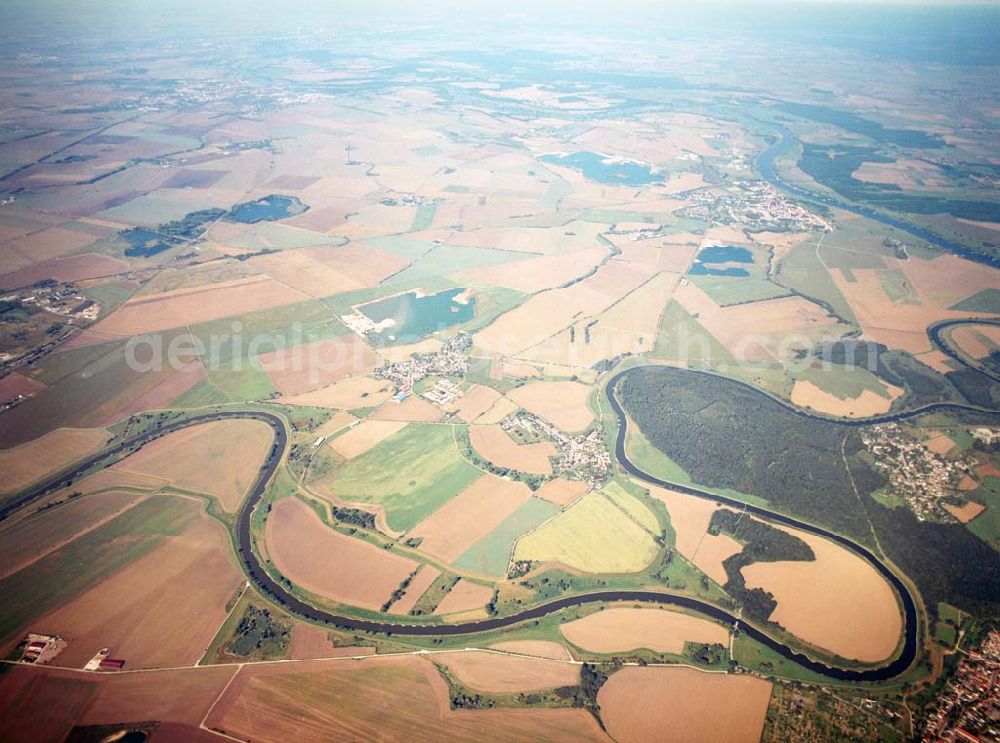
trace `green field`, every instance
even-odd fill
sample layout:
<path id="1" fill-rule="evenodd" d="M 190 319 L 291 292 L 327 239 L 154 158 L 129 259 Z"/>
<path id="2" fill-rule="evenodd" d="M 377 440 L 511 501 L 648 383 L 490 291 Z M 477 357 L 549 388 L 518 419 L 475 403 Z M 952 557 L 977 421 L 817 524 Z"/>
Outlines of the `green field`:
<path id="1" fill-rule="evenodd" d="M 979 489 L 972 493 L 972 500 L 985 504 L 986 509 L 966 526 L 974 534 L 995 547 L 1000 549 L 1000 478 L 994 477 L 987 477 Z"/>
<path id="2" fill-rule="evenodd" d="M 658 546 L 646 530 L 599 492 L 591 492 L 555 518 L 519 540 L 515 549 L 515 559 L 538 562 L 557 561 L 569 567 L 591 573 L 622 573 L 637 572 L 647 567 L 657 554 Z M 644 506 L 636 504 L 643 509 L 652 517 Z"/>
<path id="3" fill-rule="evenodd" d="M 200 506 L 192 501 L 162 496 L 145 500 L 102 526 L 82 536 L 20 571 L 0 581 L 0 605 L 4 606 L 0 620 L 0 642 L 7 641 L 33 619 L 57 608 L 151 551 L 163 542 L 165 537 L 177 535 L 196 518 Z"/>
<path id="4" fill-rule="evenodd" d="M 514 253 L 486 248 L 476 248 L 447 245 L 438 245 L 417 259 L 412 265 L 389 278 L 383 283 L 388 287 L 422 280 L 426 278 L 442 276 L 469 269 L 506 263 L 522 257 Z"/>
<path id="5" fill-rule="evenodd" d="M 823 301 L 832 306 L 839 316 L 852 323 L 857 324 L 853 311 L 820 259 L 817 255 L 815 241 L 810 240 L 796 246 L 783 257 L 778 264 L 775 273 L 775 280 L 782 285 L 809 297 Z"/>
<path id="6" fill-rule="evenodd" d="M 684 361 L 690 366 L 696 366 L 700 368 L 713 368 L 721 363 L 733 364 L 734 360 L 731 354 L 712 336 L 702 327 L 700 323 L 676 302 L 671 300 L 664 311 L 654 348 L 650 356 L 656 359 L 675 361 Z M 684 338 L 689 341 L 685 345 Z"/>
<path id="7" fill-rule="evenodd" d="M 866 390 L 888 397 L 885 385 L 871 372 L 861 366 L 852 367 L 837 365 L 831 365 L 827 371 L 818 366 L 794 373 L 794 379 L 811 382 L 822 390 L 842 399 L 856 398 Z"/>
<path id="8" fill-rule="evenodd" d="M 506 575 L 510 555 L 514 544 L 519 537 L 558 513 L 559 508 L 555 505 L 537 498 L 532 498 L 524 503 L 489 534 L 464 552 L 453 564 L 458 568 L 500 577 Z"/>
<path id="9" fill-rule="evenodd" d="M 446 425 L 410 424 L 362 455 L 344 464 L 331 478 L 333 493 L 347 501 L 379 504 L 385 508 L 390 529 L 408 531 L 483 474 L 461 458 L 456 448 L 451 427 Z"/>
<path id="10" fill-rule="evenodd" d="M 952 306 L 950 309 L 967 312 L 982 312 L 994 314 L 1000 314 L 1000 290 L 991 288 L 985 289 L 972 296 L 967 298 Z"/>

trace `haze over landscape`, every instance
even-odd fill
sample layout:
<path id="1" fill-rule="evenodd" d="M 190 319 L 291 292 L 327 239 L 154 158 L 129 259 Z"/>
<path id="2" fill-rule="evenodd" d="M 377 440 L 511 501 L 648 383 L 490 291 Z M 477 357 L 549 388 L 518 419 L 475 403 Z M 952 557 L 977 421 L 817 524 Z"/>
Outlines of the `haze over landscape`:
<path id="1" fill-rule="evenodd" d="M 0 34 L 0 741 L 570 740 L 635 741 L 959 741 L 1000 739 L 1000 16 L 996 3 L 805 2 L 701 3 L 246 2 L 9 1 Z"/>

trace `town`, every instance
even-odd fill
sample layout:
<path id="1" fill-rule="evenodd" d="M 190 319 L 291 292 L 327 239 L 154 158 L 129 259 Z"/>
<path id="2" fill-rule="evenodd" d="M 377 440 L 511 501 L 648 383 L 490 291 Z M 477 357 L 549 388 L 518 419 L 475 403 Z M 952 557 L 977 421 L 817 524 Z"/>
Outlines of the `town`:
<path id="1" fill-rule="evenodd" d="M 861 432 L 862 440 L 868 450 L 875 458 L 878 469 L 889 478 L 892 494 L 902 498 L 919 520 L 954 524 L 958 519 L 946 508 L 950 500 L 957 500 L 958 484 L 971 472 L 972 464 L 964 458 L 947 459 L 932 451 L 925 445 L 906 434 L 898 424 L 889 423 L 874 426 Z"/>
<path id="2" fill-rule="evenodd" d="M 720 196 L 717 190 L 690 193 L 690 205 L 679 211 L 682 216 L 706 221 L 740 226 L 751 232 L 774 231 L 814 231 L 829 232 L 834 228 L 830 222 L 784 196 L 776 187 L 764 181 L 734 181 Z"/>

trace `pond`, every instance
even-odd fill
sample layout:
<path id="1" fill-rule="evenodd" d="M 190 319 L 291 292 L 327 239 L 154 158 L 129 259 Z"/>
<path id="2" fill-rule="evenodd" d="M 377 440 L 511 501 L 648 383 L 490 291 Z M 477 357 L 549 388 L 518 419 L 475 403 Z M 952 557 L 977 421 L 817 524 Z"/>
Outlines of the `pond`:
<path id="1" fill-rule="evenodd" d="M 455 288 L 432 294 L 425 294 L 413 291 L 397 295 L 364 305 L 357 309 L 382 328 L 370 333 L 376 341 L 384 343 L 411 343 L 442 329 L 472 320 L 475 309 L 475 299 L 463 296 L 466 290 L 461 288 Z"/>
<path id="2" fill-rule="evenodd" d="M 231 209 L 226 217 L 229 221 L 241 223 L 252 224 L 264 221 L 276 221 L 300 214 L 306 211 L 308 207 L 296 197 L 271 194 L 255 201 L 238 204 Z"/>
<path id="3" fill-rule="evenodd" d="M 555 154 L 546 154 L 537 158 L 542 162 L 576 169 L 589 179 L 609 185 L 639 186 L 664 181 L 664 175 L 653 171 L 651 167 L 645 164 L 591 152 L 577 152 L 569 155 Z"/>

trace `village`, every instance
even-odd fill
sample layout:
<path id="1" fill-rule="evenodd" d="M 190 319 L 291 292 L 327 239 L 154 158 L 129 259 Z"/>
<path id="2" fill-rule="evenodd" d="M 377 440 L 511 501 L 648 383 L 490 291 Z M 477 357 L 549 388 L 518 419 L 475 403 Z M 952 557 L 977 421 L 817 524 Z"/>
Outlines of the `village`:
<path id="1" fill-rule="evenodd" d="M 933 704 L 921 739 L 927 742 L 956 743 L 964 741 L 971 743 L 1000 740 L 1000 631 L 993 631 L 988 633 L 978 648 L 967 651 Z"/>
<path id="2" fill-rule="evenodd" d="M 547 440 L 554 443 L 559 453 L 554 465 L 554 474 L 559 477 L 584 481 L 595 487 L 604 483 L 609 477 L 611 466 L 611 456 L 606 447 L 601 428 L 595 428 L 588 433 L 576 436 L 567 435 L 546 421 L 528 412 L 520 411 L 505 418 L 501 423 L 501 427 L 516 440 L 523 437 L 536 440 Z"/>
<path id="3" fill-rule="evenodd" d="M 409 360 L 401 362 L 388 362 L 373 372 L 374 377 L 390 381 L 396 386 L 399 394 L 405 396 L 411 392 L 415 383 L 428 376 L 464 376 L 468 370 L 468 359 L 467 352 L 472 344 L 471 336 L 464 332 L 459 332 L 437 351 L 433 353 L 413 354 Z"/>
<path id="4" fill-rule="evenodd" d="M 959 485 L 972 469 L 972 464 L 964 458 L 947 459 L 932 451 L 925 445 L 906 434 L 898 424 L 890 423 L 871 427 L 861 433 L 862 440 L 869 452 L 875 457 L 876 465 L 889 480 L 892 494 L 905 500 L 907 505 L 920 520 L 947 523 L 957 522 L 956 516 L 950 512 L 948 506 L 955 507 L 947 499 L 956 499 Z"/>

